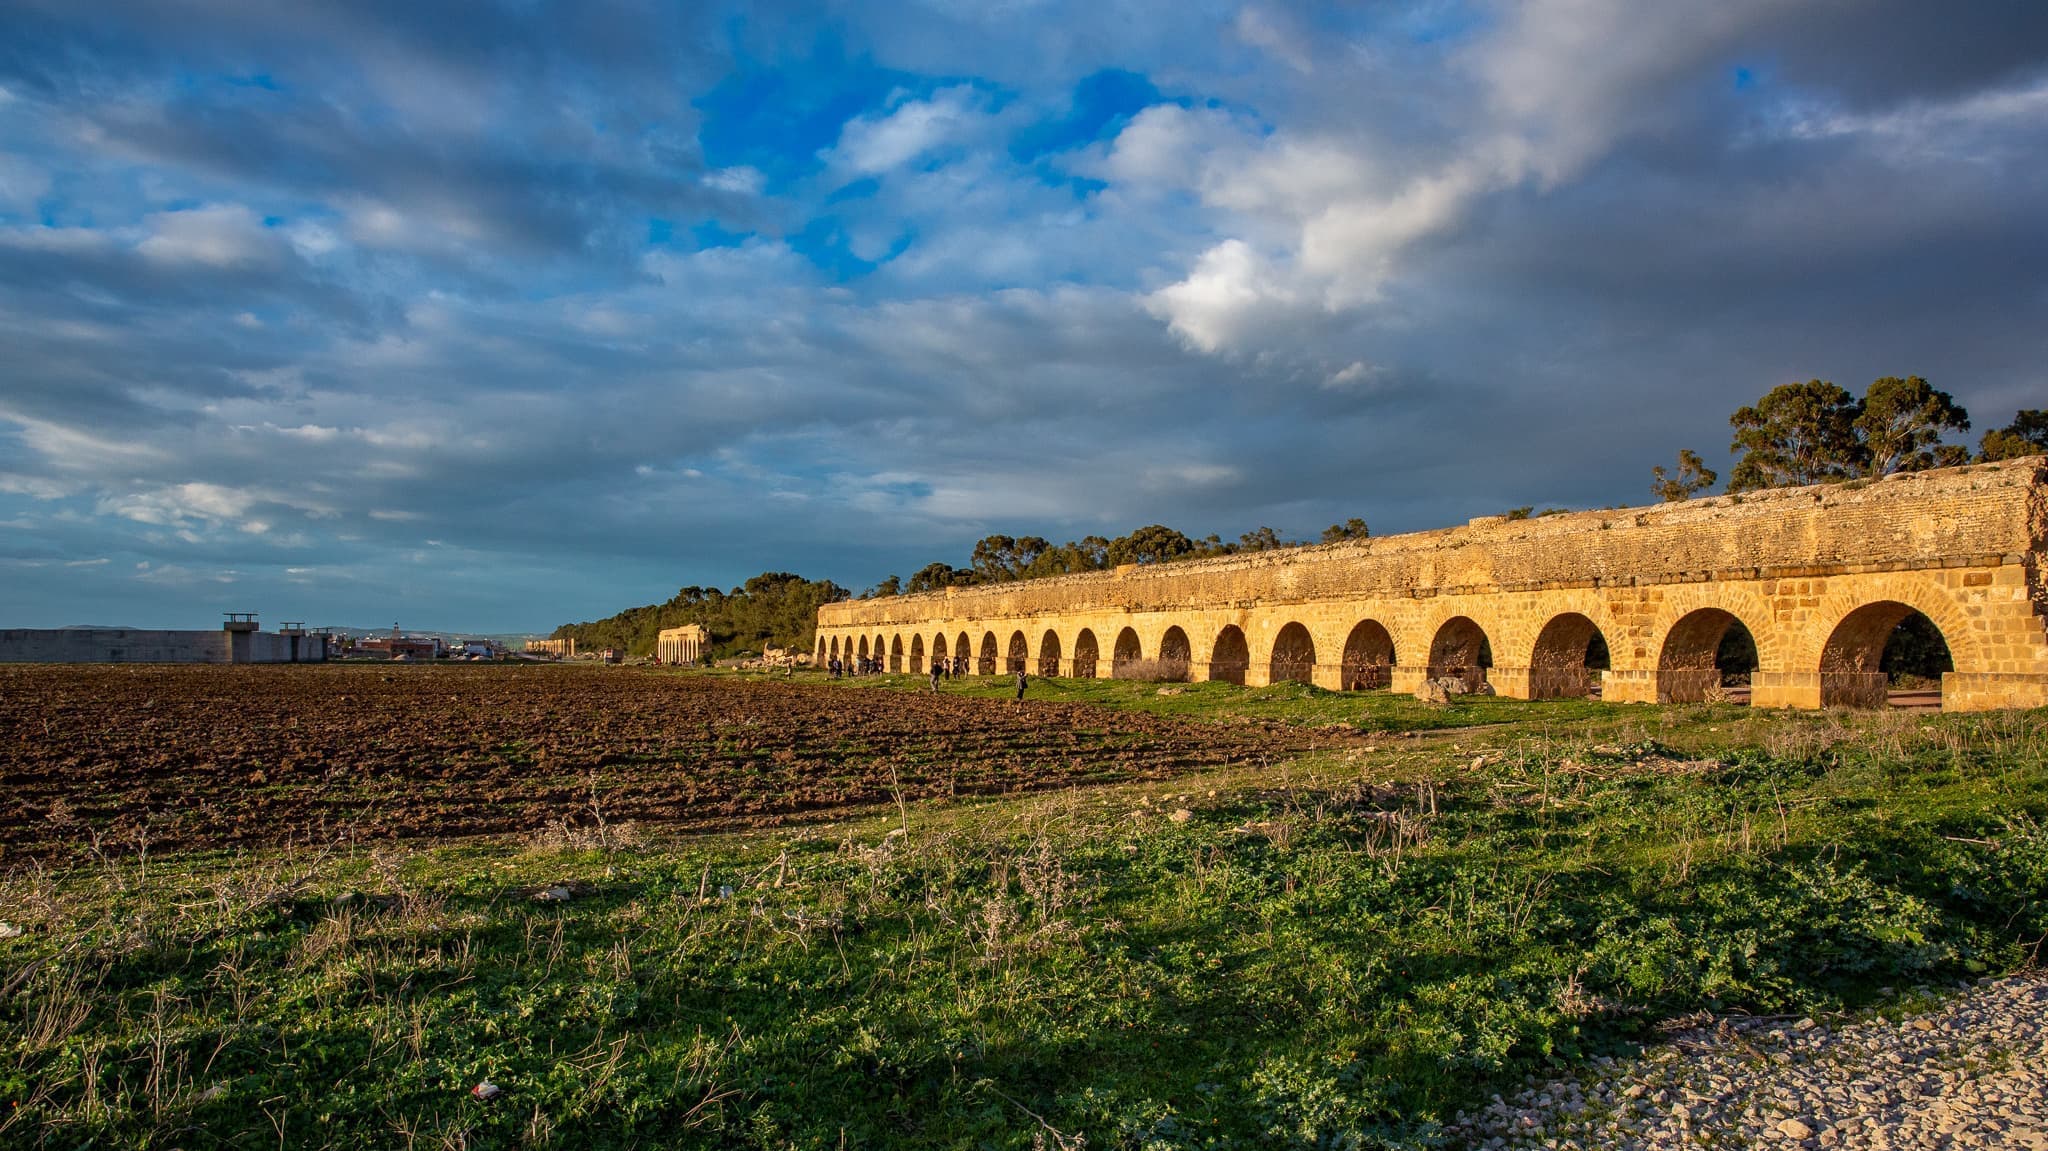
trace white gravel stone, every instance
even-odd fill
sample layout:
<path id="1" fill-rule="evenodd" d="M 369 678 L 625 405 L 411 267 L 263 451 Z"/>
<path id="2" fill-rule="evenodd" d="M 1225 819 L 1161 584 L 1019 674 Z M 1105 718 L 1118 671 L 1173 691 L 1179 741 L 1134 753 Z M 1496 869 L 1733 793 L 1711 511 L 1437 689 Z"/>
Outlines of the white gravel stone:
<path id="1" fill-rule="evenodd" d="M 1895 1022 L 1881 1015 L 1862 1021 L 1724 1019 L 1680 1034 L 1669 1044 L 1630 1060 L 1593 1060 L 1577 1080 L 1532 1082 L 1526 1091 L 1460 1119 L 1449 1131 L 1452 1146 L 1534 1149 L 1563 1146 L 1673 1149 L 1682 1147 L 1875 1149 L 1951 1147 L 1985 1151 L 2048 1151 L 2048 978 L 2033 976 L 1981 982 L 1924 1014 Z"/>

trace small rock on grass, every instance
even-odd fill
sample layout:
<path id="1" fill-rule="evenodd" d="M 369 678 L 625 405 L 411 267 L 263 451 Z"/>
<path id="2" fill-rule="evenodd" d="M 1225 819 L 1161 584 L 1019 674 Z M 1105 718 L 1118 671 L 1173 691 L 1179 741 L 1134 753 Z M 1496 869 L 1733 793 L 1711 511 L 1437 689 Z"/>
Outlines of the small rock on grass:
<path id="1" fill-rule="evenodd" d="M 556 886 L 536 892 L 532 899 L 539 902 L 565 902 L 572 898 L 572 893 L 568 887 Z"/>

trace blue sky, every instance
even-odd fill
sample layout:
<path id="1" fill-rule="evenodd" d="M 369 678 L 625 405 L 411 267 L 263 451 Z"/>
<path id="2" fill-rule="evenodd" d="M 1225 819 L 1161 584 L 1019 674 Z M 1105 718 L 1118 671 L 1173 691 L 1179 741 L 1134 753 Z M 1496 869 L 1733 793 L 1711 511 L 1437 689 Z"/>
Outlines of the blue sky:
<path id="1" fill-rule="evenodd" d="M 1641 503 L 1651 469 L 1687 446 L 1725 462 L 1728 412 L 1780 382 L 1921 373 L 1968 405 L 1981 431 L 2048 397 L 2048 8 L 2025 4 L 1530 1 L 1525 3 L 740 5 L 354 2 L 6 3 L 0 79 L 0 626 L 206 625 L 230 608 L 320 623 L 534 631 L 773 569 L 864 587 L 1002 532 L 1068 538 L 1157 522 L 1229 537 L 1263 524 L 1300 537 L 1357 514 L 1381 533 L 1441 526 L 1513 506 Z"/>

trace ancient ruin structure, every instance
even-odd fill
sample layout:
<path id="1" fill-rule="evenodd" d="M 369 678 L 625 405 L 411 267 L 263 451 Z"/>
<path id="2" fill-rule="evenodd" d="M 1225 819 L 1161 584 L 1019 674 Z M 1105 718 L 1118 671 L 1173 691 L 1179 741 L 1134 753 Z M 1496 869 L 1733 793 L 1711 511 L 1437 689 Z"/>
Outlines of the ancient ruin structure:
<path id="1" fill-rule="evenodd" d="M 700 662 L 708 642 L 708 632 L 700 625 L 691 624 L 662 630 L 658 633 L 657 656 L 664 664 L 693 665 Z"/>
<path id="2" fill-rule="evenodd" d="M 576 641 L 572 638 L 560 639 L 531 639 L 526 641 L 524 650 L 535 654 L 550 655 L 559 659 L 573 658 L 577 654 Z"/>
<path id="3" fill-rule="evenodd" d="M 1888 694 L 1882 659 L 1896 628 L 1911 619 L 1945 643 L 1951 670 L 1940 677 L 1941 706 L 1951 711 L 2048 705 L 2048 583 L 2042 568 L 2048 529 L 2048 460 L 2039 457 L 1855 482 L 1515 520 L 1485 516 L 1462 528 L 828 605 L 819 610 L 816 658 L 878 655 L 892 671 L 922 672 L 930 659 L 969 657 L 973 672 L 1092 677 L 1131 672 L 1262 685 L 1293 679 L 1332 689 L 1415 689 L 1445 678 L 1521 699 L 1597 695 L 1614 702 L 1684 702 L 1746 693 L 1756 706 L 1880 705 Z"/>

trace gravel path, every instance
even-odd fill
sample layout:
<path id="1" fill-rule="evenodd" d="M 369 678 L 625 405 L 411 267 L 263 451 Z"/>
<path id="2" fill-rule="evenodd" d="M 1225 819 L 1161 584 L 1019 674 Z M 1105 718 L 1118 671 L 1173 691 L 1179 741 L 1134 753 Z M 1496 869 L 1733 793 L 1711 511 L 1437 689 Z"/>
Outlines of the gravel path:
<path id="1" fill-rule="evenodd" d="M 1670 1045 L 1630 1060 L 1600 1060 L 1578 1078 L 1544 1084 L 1460 1118 L 1452 1133 L 1470 1147 L 1572 1149 L 1711 1147 L 1925 1149 L 2018 1149 L 2048 1151 L 2048 978 L 2033 975 L 1979 983 L 1928 1013 L 1897 1021 L 1881 1016 L 1833 1027 L 1804 1020 L 1731 1020 L 1676 1036 Z"/>

